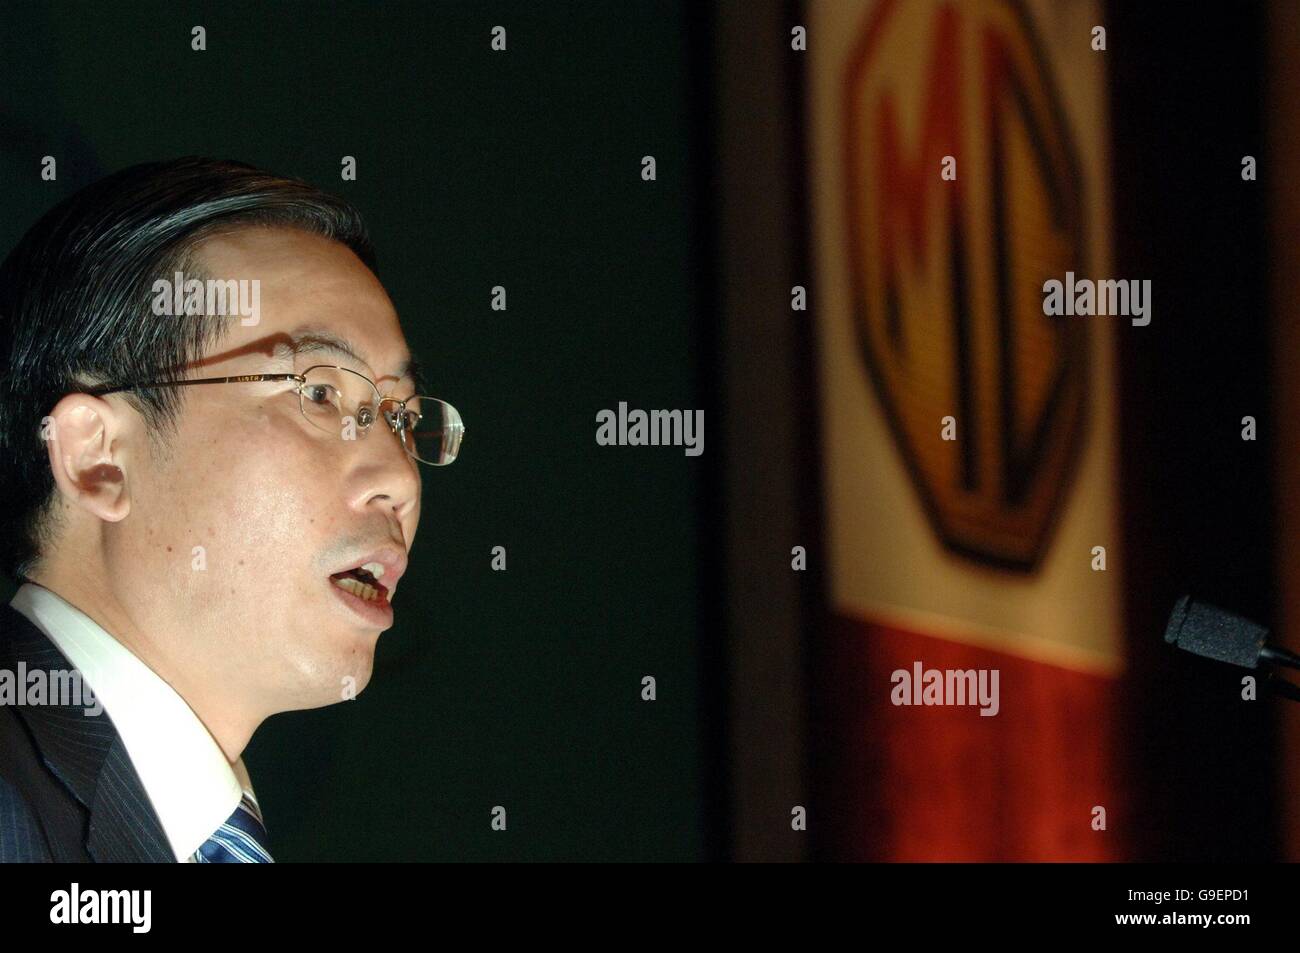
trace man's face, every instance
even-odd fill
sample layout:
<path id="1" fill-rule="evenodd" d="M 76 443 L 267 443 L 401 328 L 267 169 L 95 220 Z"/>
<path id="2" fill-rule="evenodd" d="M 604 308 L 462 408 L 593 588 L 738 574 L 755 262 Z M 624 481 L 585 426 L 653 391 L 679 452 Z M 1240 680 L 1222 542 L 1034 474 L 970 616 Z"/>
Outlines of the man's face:
<path id="1" fill-rule="evenodd" d="M 385 567 L 379 581 L 391 597 L 415 534 L 420 512 L 420 464 L 410 458 L 382 418 L 352 440 L 342 426 L 326 433 L 305 420 L 293 382 L 234 382 L 186 387 L 176 433 L 164 435 L 159 455 L 137 455 L 127 473 L 131 510 L 108 536 L 114 590 L 144 639 L 166 643 L 174 673 L 207 680 L 212 692 L 234 692 L 268 713 L 330 704 L 366 687 L 378 635 L 393 623 L 385 601 L 363 603 L 330 577 L 369 562 Z M 296 230 L 251 228 L 210 239 L 201 246 L 202 265 L 210 278 L 260 281 L 260 321 L 246 327 L 238 316 L 226 319 L 229 333 L 188 374 L 193 378 L 269 373 L 299 373 L 316 364 L 341 364 L 375 381 L 382 396 L 409 397 L 415 383 L 405 375 L 410 353 L 389 298 L 375 277 L 344 245 Z M 329 338 L 349 343 L 357 358 L 321 346 Z"/>

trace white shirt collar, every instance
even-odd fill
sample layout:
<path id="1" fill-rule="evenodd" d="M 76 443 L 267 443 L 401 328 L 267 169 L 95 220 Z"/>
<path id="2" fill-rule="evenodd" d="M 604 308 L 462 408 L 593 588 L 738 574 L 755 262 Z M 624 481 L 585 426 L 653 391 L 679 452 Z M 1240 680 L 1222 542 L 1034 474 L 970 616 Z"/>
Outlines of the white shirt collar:
<path id="1" fill-rule="evenodd" d="M 50 590 L 31 583 L 21 585 L 10 604 L 46 634 L 89 685 L 119 734 L 178 861 L 185 862 L 234 813 L 244 791 L 254 794 L 241 758 L 232 765 L 201 720 L 173 688 L 87 615 Z"/>

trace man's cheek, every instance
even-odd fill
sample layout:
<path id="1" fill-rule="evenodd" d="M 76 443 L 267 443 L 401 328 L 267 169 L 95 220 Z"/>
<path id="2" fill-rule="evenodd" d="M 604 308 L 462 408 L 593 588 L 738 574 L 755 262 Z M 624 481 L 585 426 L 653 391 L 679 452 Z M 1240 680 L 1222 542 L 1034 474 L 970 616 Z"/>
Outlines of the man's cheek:
<path id="1" fill-rule="evenodd" d="M 407 518 L 403 522 L 403 530 L 405 537 L 405 542 L 408 549 L 410 548 L 414 541 L 419 524 L 421 515 L 421 503 L 417 500 L 416 504 Z"/>

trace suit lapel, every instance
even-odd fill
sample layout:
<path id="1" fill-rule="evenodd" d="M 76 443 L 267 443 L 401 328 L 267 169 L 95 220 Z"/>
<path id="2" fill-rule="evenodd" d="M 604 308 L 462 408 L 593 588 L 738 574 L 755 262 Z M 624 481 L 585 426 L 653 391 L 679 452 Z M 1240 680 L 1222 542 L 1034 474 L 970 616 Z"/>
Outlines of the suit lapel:
<path id="1" fill-rule="evenodd" d="M 115 734 L 100 772 L 91 814 L 86 851 L 98 862 L 175 862 L 176 858 L 119 737 Z"/>
<path id="2" fill-rule="evenodd" d="M 97 862 L 172 862 L 176 859 L 121 740 L 106 711 L 88 716 L 80 706 L 50 704 L 15 708 L 31 732 L 44 763 L 90 813 L 86 851 Z M 4 606 L 0 617 L 8 634 L 0 646 L 14 672 L 21 661 L 29 674 L 36 670 L 63 672 L 73 670 L 69 662 L 45 634 L 12 606 Z"/>

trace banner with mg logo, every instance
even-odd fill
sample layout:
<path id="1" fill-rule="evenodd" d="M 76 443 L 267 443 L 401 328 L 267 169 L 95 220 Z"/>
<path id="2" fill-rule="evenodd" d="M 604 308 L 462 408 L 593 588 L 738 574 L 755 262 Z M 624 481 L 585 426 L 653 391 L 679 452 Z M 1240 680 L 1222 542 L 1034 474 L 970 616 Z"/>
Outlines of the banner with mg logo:
<path id="1" fill-rule="evenodd" d="M 834 743 L 837 756 L 864 779 L 888 771 L 899 783 L 863 790 L 856 808 L 847 796 L 849 855 L 894 859 L 1082 859 L 1114 856 L 1088 820 L 1093 807 L 1121 808 L 1111 784 L 1110 691 L 1122 663 L 1116 465 L 1114 321 L 1105 317 L 1045 314 L 1043 285 L 1068 273 L 1106 275 L 1111 261 L 1104 55 L 1090 41 L 1100 4 L 964 0 L 881 0 L 873 3 L 815 2 L 809 6 L 809 185 L 813 200 L 820 391 L 832 606 L 842 678 L 861 688 L 861 698 L 840 690 L 847 733 Z M 972 719 L 968 709 L 890 705 L 889 676 L 916 667 L 1001 672 L 999 715 Z"/>

